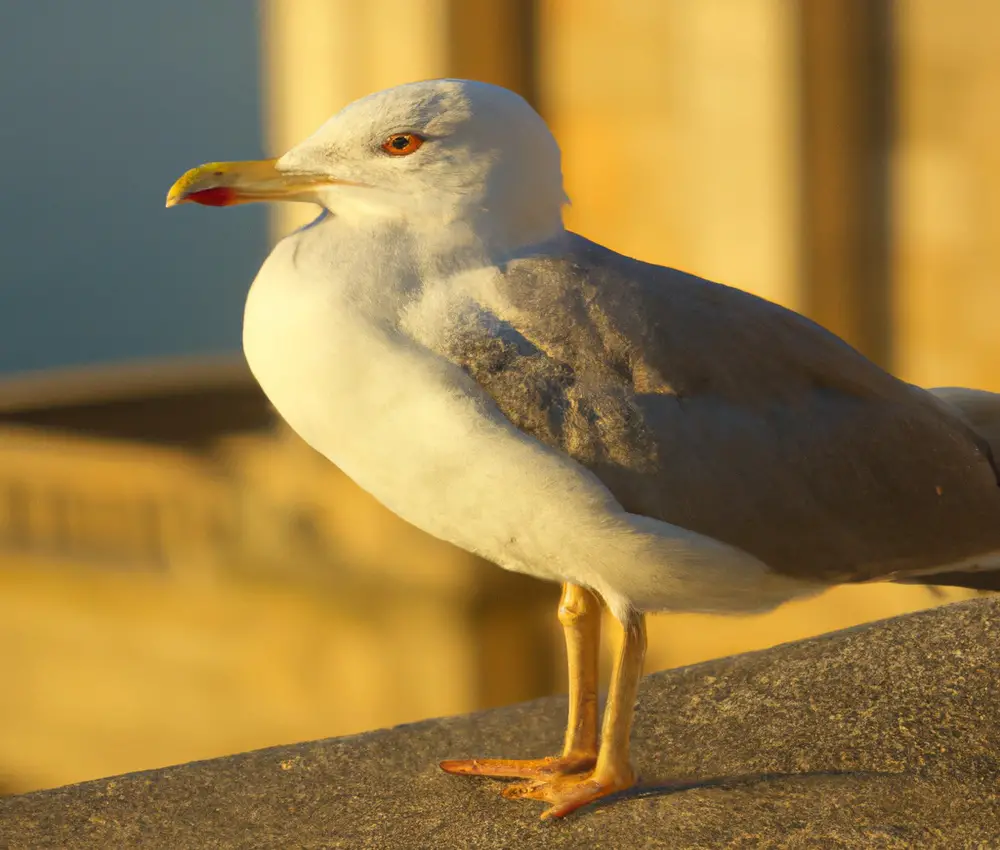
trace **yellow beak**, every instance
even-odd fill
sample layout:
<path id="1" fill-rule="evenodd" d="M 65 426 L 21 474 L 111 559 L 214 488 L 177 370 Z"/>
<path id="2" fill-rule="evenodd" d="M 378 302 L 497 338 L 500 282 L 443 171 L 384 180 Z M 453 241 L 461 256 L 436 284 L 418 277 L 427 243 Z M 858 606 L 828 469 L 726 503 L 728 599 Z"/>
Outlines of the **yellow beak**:
<path id="1" fill-rule="evenodd" d="M 321 186 L 347 183 L 324 175 L 290 173 L 278 171 L 275 167 L 276 159 L 269 160 L 208 163 L 188 171 L 173 184 L 167 195 L 166 208 L 189 202 L 210 206 L 226 206 L 257 201 L 290 200 L 315 201 L 315 190 Z"/>

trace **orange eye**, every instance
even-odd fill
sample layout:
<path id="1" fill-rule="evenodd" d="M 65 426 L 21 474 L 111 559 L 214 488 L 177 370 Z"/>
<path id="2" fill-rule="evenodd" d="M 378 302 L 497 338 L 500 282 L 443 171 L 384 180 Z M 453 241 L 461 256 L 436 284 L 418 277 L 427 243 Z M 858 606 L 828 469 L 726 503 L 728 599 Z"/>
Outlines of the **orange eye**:
<path id="1" fill-rule="evenodd" d="M 413 153 L 421 147 L 424 142 L 424 138 L 416 134 L 410 133 L 391 134 L 381 146 L 382 150 L 393 156 L 405 156 Z"/>

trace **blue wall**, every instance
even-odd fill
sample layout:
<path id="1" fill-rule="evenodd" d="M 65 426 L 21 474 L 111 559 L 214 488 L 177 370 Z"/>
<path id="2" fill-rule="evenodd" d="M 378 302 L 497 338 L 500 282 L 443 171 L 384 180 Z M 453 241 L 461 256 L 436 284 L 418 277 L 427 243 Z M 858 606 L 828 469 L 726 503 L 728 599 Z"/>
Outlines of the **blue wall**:
<path id="1" fill-rule="evenodd" d="M 168 211 L 163 206 L 166 189 L 185 169 L 209 160 L 261 157 L 260 76 L 256 3 L 243 0 L 8 0 L 0 4 L 0 372 L 184 354 L 234 352 L 239 349 L 242 306 L 247 288 L 267 249 L 265 208 L 254 205 L 226 210 L 187 206 Z"/>

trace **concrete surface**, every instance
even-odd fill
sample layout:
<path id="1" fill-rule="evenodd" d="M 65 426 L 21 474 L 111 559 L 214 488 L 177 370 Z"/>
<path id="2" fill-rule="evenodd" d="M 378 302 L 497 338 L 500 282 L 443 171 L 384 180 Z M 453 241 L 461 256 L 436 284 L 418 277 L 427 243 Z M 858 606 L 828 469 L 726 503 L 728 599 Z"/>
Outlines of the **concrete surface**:
<path id="1" fill-rule="evenodd" d="M 581 811 L 563 821 L 540 822 L 541 803 L 503 800 L 499 782 L 448 776 L 436 769 L 438 759 L 471 755 L 537 755 L 557 750 L 566 702 L 553 698 L 473 715 L 436 720 L 350 737 L 294 745 L 0 799 L 0 848 L 31 848 L 436 848 L 929 848 L 1000 847 L 1000 652 L 1000 600 L 978 599 L 760 652 L 650 675 L 640 693 L 633 743 L 642 780 L 639 790 Z"/>

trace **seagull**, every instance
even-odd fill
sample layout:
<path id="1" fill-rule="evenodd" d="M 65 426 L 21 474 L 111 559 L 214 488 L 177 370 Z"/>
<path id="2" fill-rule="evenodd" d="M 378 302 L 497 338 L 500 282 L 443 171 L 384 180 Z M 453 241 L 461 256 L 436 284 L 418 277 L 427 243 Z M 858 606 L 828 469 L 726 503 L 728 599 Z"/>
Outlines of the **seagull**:
<path id="1" fill-rule="evenodd" d="M 188 171 L 168 190 L 167 207 L 189 202 L 220 207 L 254 201 L 302 201 L 322 208 L 316 220 L 277 243 L 252 284 L 245 307 L 243 340 L 248 366 L 277 410 L 301 437 L 403 520 L 502 567 L 563 584 L 558 616 L 566 636 L 570 703 L 564 747 L 560 755 L 524 760 L 473 758 L 441 762 L 448 773 L 520 779 L 504 795 L 547 801 L 544 817 L 557 817 L 636 784 L 628 743 L 646 643 L 645 615 L 663 611 L 738 613 L 762 611 L 844 582 L 903 581 L 1000 588 L 1000 493 L 1000 394 L 957 388 L 931 393 L 892 377 L 829 331 L 796 313 L 743 291 L 616 253 L 564 228 L 560 149 L 544 121 L 521 97 L 501 87 L 450 78 L 406 84 L 367 96 L 346 107 L 277 160 L 210 163 Z M 623 626 L 599 735 L 598 656 L 602 604 Z"/>

